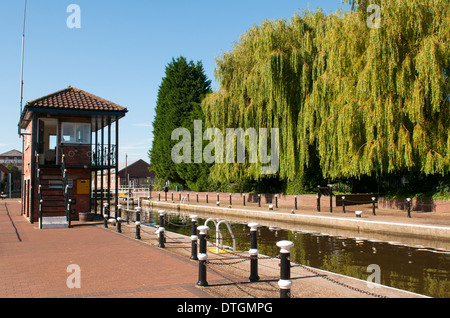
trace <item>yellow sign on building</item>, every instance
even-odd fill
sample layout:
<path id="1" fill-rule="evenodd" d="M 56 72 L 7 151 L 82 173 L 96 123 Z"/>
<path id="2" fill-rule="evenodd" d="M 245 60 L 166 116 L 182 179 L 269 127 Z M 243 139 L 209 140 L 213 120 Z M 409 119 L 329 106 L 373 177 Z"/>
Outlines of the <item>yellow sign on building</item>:
<path id="1" fill-rule="evenodd" d="M 89 180 L 77 180 L 77 194 L 88 194 L 90 193 L 90 189 Z"/>

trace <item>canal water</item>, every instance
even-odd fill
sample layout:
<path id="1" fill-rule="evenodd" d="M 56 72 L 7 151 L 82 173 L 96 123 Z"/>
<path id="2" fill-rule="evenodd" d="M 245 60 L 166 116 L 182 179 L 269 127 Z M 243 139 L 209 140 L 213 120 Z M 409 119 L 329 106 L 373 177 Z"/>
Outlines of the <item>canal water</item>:
<path id="1" fill-rule="evenodd" d="M 285 228 L 263 226 L 258 229 L 258 248 L 260 255 L 275 257 L 279 255 L 280 251 L 276 244 L 279 240 L 288 240 L 293 242 L 294 246 L 291 250 L 291 260 L 296 263 L 360 279 L 367 280 L 374 271 L 368 269 L 369 265 L 378 265 L 381 273 L 380 284 L 436 298 L 450 298 L 450 251 L 440 248 L 429 248 L 417 246 L 408 246 L 393 242 L 363 239 L 352 237 L 336 236 L 305 230 L 292 230 Z M 248 251 L 250 247 L 249 227 L 247 220 L 228 222 L 235 238 L 234 244 L 226 224 L 221 224 L 220 231 L 223 236 L 223 244 L 231 247 L 235 244 L 237 251 Z M 173 212 L 166 215 L 165 230 L 191 236 L 191 231 L 189 214 Z M 143 223 L 148 226 L 159 226 L 159 213 L 147 209 L 147 216 Z M 214 242 L 216 235 L 215 226 L 212 222 L 208 222 L 210 241 Z M 198 225 L 203 225 L 209 216 L 199 216 Z"/>

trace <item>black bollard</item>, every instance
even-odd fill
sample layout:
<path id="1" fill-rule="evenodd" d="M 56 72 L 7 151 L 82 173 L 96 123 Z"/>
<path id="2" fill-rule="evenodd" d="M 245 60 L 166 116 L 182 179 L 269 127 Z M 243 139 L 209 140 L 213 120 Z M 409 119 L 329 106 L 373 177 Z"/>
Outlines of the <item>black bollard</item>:
<path id="1" fill-rule="evenodd" d="M 295 210 L 299 209 L 298 208 L 297 203 L 297 196 L 294 196 L 295 204 Z"/>
<path id="2" fill-rule="evenodd" d="M 196 200 L 197 204 L 199 201 L 198 197 L 198 193 L 196 193 Z"/>
<path id="3" fill-rule="evenodd" d="M 121 227 L 121 223 L 122 219 L 123 218 L 119 217 L 117 219 L 117 227 L 116 232 L 121 233 L 122 233 Z"/>
<path id="4" fill-rule="evenodd" d="M 122 217 L 122 207 L 124 207 L 120 204 L 118 204 L 116 208 L 116 212 L 115 214 L 116 220 L 118 217 Z"/>
<path id="5" fill-rule="evenodd" d="M 158 247 L 163 248 L 165 248 L 164 240 L 165 236 L 164 219 L 166 213 L 164 210 L 160 210 L 162 211 L 159 211 L 160 219 L 160 226 L 158 230 L 159 238 L 159 242 Z"/>
<path id="6" fill-rule="evenodd" d="M 342 198 L 342 201 L 343 213 L 346 213 L 345 206 L 345 196 L 340 197 Z"/>
<path id="7" fill-rule="evenodd" d="M 245 206 L 246 205 L 245 192 L 243 195 L 243 205 Z"/>
<path id="8" fill-rule="evenodd" d="M 141 207 L 136 207 L 136 221 L 141 221 Z"/>
<path id="9" fill-rule="evenodd" d="M 374 197 L 372 197 L 372 201 L 373 215 L 375 216 L 376 215 L 375 208 L 376 198 Z"/>
<path id="10" fill-rule="evenodd" d="M 161 193 L 159 191 L 158 196 L 158 201 L 160 201 L 160 195 Z"/>
<path id="11" fill-rule="evenodd" d="M 104 227 L 107 228 L 108 228 L 108 225 L 109 213 L 107 213 L 108 207 L 108 203 L 104 203 L 104 213 L 103 211 L 104 219 Z"/>
<path id="12" fill-rule="evenodd" d="M 249 250 L 250 258 L 250 275 L 249 279 L 252 283 L 253 282 L 259 281 L 260 278 L 258 274 L 258 256 L 259 252 L 257 248 L 257 232 L 259 226 L 261 226 L 257 223 L 249 223 L 248 226 L 250 227 L 251 235 L 251 249 Z"/>
<path id="13" fill-rule="evenodd" d="M 232 195 L 230 192 L 229 197 L 229 203 L 231 207 L 232 204 Z"/>
<path id="14" fill-rule="evenodd" d="M 278 282 L 280 289 L 280 298 L 291 298 L 290 290 L 291 291 L 292 282 L 290 278 L 290 248 L 294 246 L 293 242 L 287 241 L 281 241 L 277 243 L 277 247 L 281 248 L 280 253 L 280 279 Z"/>
<path id="15" fill-rule="evenodd" d="M 206 193 L 206 203 L 208 203 L 208 193 Z"/>
<path id="16" fill-rule="evenodd" d="M 197 222 L 198 216 L 196 215 L 191 215 L 192 224 L 191 225 L 191 255 L 190 259 L 193 260 L 198 260 L 197 253 L 197 245 L 198 241 L 197 230 Z"/>
<path id="17" fill-rule="evenodd" d="M 321 197 L 320 193 L 316 196 L 317 200 L 317 211 L 320 212 L 320 197 Z"/>
<path id="18" fill-rule="evenodd" d="M 207 254 L 206 243 L 206 238 L 207 232 L 210 228 L 206 226 L 201 226 L 197 228 L 200 232 L 199 238 L 200 244 L 199 249 L 200 247 L 200 251 L 198 255 L 199 263 L 199 279 L 197 283 L 198 286 L 208 286 L 207 279 L 207 275 L 206 264 L 208 256 Z"/>
<path id="19" fill-rule="evenodd" d="M 262 195 L 258 194 L 258 206 L 261 207 L 261 196 Z"/>
<path id="20" fill-rule="evenodd" d="M 411 218 L 411 207 L 412 201 L 411 203 L 411 198 L 407 198 L 406 201 L 407 199 L 407 206 L 408 218 Z"/>
<path id="21" fill-rule="evenodd" d="M 276 193 L 275 198 L 275 207 L 278 208 L 278 196 Z"/>
<path id="22" fill-rule="evenodd" d="M 135 224 L 136 224 L 136 228 L 135 239 L 141 240 L 139 239 L 141 239 L 140 232 L 140 227 L 141 223 L 140 221 L 136 221 Z"/>

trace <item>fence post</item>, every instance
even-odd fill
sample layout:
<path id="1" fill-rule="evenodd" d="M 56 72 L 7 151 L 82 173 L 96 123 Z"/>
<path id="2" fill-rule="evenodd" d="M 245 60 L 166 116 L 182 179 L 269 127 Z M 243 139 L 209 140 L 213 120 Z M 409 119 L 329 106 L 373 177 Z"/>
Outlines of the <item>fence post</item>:
<path id="1" fill-rule="evenodd" d="M 372 203 L 373 207 L 372 205 L 373 211 L 373 215 L 375 216 L 376 215 L 375 208 L 375 203 L 376 197 L 372 197 Z"/>
<path id="2" fill-rule="evenodd" d="M 198 260 L 197 253 L 197 245 L 198 241 L 197 230 L 197 222 L 198 216 L 196 215 L 191 215 L 190 217 L 192 221 L 191 226 L 191 255 L 190 259 L 193 260 Z"/>
<path id="3" fill-rule="evenodd" d="M 210 228 L 207 226 L 199 226 L 198 229 L 200 231 L 199 235 L 200 247 L 200 251 L 198 255 L 199 263 L 199 279 L 197 283 L 198 286 L 208 286 L 207 280 L 206 263 L 208 257 L 207 253 L 206 244 L 206 238 L 207 232 Z"/>
<path id="4" fill-rule="evenodd" d="M 407 198 L 406 201 L 407 199 L 407 204 L 408 218 L 411 218 L 411 198 Z"/>
<path id="5" fill-rule="evenodd" d="M 340 197 L 342 198 L 342 201 L 343 213 L 346 213 L 345 206 L 345 196 Z"/>
<path id="6" fill-rule="evenodd" d="M 163 248 L 165 248 L 164 240 L 165 238 L 165 230 L 164 226 L 165 226 L 164 222 L 164 218 L 166 213 L 166 211 L 162 210 L 159 211 L 160 219 L 160 226 L 158 230 L 159 236 L 159 242 L 158 247 Z"/>
<path id="7" fill-rule="evenodd" d="M 249 223 L 248 226 L 250 227 L 251 235 L 251 249 L 249 250 L 250 258 L 250 275 L 249 279 L 252 283 L 253 282 L 259 281 L 260 278 L 258 274 L 258 256 L 259 252 L 257 248 L 257 232 L 259 226 L 261 226 L 257 223 Z"/>
<path id="8" fill-rule="evenodd" d="M 280 251 L 281 255 L 280 256 L 280 279 L 278 282 L 280 289 L 280 298 L 290 298 L 290 294 L 292 283 L 290 276 L 290 248 L 294 246 L 293 242 L 287 241 L 281 241 L 276 244 L 281 250 Z"/>

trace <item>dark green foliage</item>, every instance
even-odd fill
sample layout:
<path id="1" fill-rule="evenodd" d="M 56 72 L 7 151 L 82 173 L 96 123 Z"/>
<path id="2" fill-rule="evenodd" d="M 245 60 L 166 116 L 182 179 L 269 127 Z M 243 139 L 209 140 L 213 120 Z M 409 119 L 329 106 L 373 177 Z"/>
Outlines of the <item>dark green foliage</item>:
<path id="1" fill-rule="evenodd" d="M 193 136 L 193 122 L 197 119 L 203 120 L 204 118 L 200 105 L 201 101 L 206 94 L 211 92 L 210 83 L 206 76 L 201 62 L 194 63 L 193 61 L 188 62 L 184 57 L 179 57 L 167 65 L 166 70 L 166 75 L 163 79 L 159 89 L 156 110 L 156 115 L 153 124 L 153 132 L 154 136 L 152 148 L 149 152 L 150 161 L 153 170 L 156 174 L 158 179 L 164 180 L 168 180 L 196 188 L 197 183 L 201 184 L 209 172 L 209 167 L 205 164 L 183 164 L 177 165 L 172 161 L 171 154 L 172 148 L 178 142 L 171 140 L 172 132 L 176 129 L 181 127 L 189 129 Z"/>

